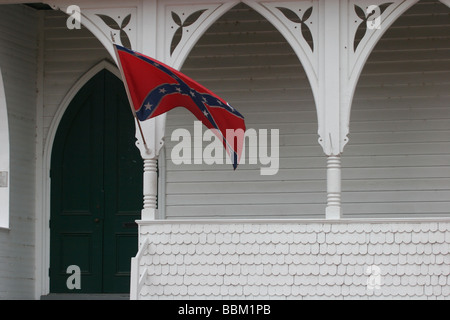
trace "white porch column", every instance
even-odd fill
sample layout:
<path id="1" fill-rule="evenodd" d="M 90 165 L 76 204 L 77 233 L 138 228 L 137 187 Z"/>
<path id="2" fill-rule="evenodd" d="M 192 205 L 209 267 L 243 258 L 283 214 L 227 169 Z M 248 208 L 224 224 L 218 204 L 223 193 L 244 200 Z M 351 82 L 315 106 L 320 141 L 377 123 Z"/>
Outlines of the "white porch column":
<path id="1" fill-rule="evenodd" d="M 341 219 L 342 215 L 341 202 L 341 156 L 329 156 L 327 162 L 327 198 L 326 219 L 332 220 Z"/>
<path id="2" fill-rule="evenodd" d="M 385 32 L 396 19 L 419 0 L 315 0 L 311 1 L 297 0 L 280 2 L 276 1 L 246 0 L 244 2 L 266 17 L 286 38 L 299 58 L 309 79 L 315 100 L 318 118 L 318 126 L 319 142 L 328 158 L 327 173 L 327 180 L 328 198 L 326 212 L 327 219 L 338 219 L 342 217 L 341 200 L 341 174 L 340 157 L 349 141 L 350 113 L 354 92 L 362 70 L 375 45 Z M 299 25 L 300 21 L 308 27 L 313 40 L 305 38 L 302 29 Z M 379 19 L 381 27 L 371 27 L 370 22 L 374 19 Z M 378 6 L 378 14 L 374 15 L 372 6 Z M 364 27 L 365 31 L 360 40 L 361 34 L 357 31 Z M 439 0 L 449 5 L 450 0 Z"/>
<path id="3" fill-rule="evenodd" d="M 158 171 L 157 163 L 160 151 L 164 143 L 164 138 L 165 116 L 163 115 L 140 123 L 142 133 L 137 124 L 136 127 L 136 145 L 139 149 L 144 162 L 143 169 L 143 206 L 141 219 L 144 221 L 151 221 L 157 219 L 158 215 L 157 205 L 158 187 Z"/>
<path id="4" fill-rule="evenodd" d="M 157 158 L 151 159 L 144 159 L 143 192 L 144 205 L 142 212 L 142 219 L 147 221 L 151 220 L 155 220 L 157 216 L 157 194 L 158 192 L 157 187 L 158 183 L 157 168 Z"/>
<path id="5" fill-rule="evenodd" d="M 319 78 L 320 82 L 319 87 L 321 91 L 320 106 L 323 111 L 323 129 L 320 140 L 327 158 L 327 196 L 326 219 L 339 219 L 342 217 L 341 198 L 341 160 L 340 155 L 346 142 L 341 139 L 342 132 L 346 126 L 340 122 L 342 108 L 344 104 L 342 90 L 342 84 L 345 83 L 342 73 L 343 59 L 345 52 L 342 44 L 346 38 L 342 35 L 341 17 L 340 13 L 341 9 L 341 1 L 322 1 L 321 3 L 323 14 L 322 19 L 323 27 L 320 56 L 321 54 L 320 74 Z"/>

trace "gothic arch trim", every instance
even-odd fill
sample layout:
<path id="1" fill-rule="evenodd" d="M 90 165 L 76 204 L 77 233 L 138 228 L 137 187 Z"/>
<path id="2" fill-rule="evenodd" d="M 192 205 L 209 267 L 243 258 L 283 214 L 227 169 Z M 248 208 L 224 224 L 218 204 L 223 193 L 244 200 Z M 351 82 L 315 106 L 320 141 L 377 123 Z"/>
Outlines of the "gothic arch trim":
<path id="1" fill-rule="evenodd" d="M 176 22 L 178 16 L 179 16 L 176 9 L 182 9 L 186 10 L 186 5 L 182 6 L 167 6 L 161 9 L 166 11 L 160 13 L 160 16 L 164 16 L 166 20 L 165 27 L 165 32 L 166 36 L 161 40 L 165 42 L 161 47 L 165 48 L 165 52 L 163 54 L 165 64 L 166 63 L 178 70 L 180 69 L 189 55 L 192 49 L 207 30 L 224 14 L 240 2 L 238 1 L 233 1 L 231 2 L 227 2 L 217 5 L 194 5 L 189 8 L 188 16 L 193 13 L 192 11 L 201 13 L 197 20 L 194 22 L 187 28 L 181 27 L 181 39 L 173 49 L 172 46 L 177 31 L 179 31 L 180 22 Z M 183 42 L 183 36 L 185 39 Z"/>
<path id="2" fill-rule="evenodd" d="M 353 50 L 353 34 L 349 39 L 347 53 L 354 56 L 348 59 L 349 63 L 347 67 L 348 72 L 346 76 L 347 83 L 345 85 L 346 91 L 344 94 L 346 100 L 341 111 L 341 153 L 349 140 L 351 110 L 356 89 L 358 83 L 363 70 L 372 52 L 385 33 L 386 33 L 399 17 L 419 1 L 420 0 L 404 0 L 399 3 L 393 3 L 391 8 L 385 11 L 388 11 L 382 21 L 382 28 L 373 32 L 369 35 L 366 35 L 368 39 L 363 39 L 355 53 Z M 350 17 L 346 17 L 350 24 Z"/>
<path id="3" fill-rule="evenodd" d="M 40 294 L 48 294 L 50 281 L 48 272 L 50 265 L 50 231 L 49 227 L 50 213 L 50 173 L 51 157 L 55 138 L 58 127 L 61 120 L 70 103 L 79 91 L 90 79 L 103 70 L 109 71 L 120 79 L 120 73 L 116 66 L 107 60 L 102 60 L 88 71 L 79 79 L 76 82 L 67 93 L 60 104 L 56 113 L 52 121 L 47 135 L 43 153 L 43 168 L 42 191 L 43 199 L 42 204 L 41 219 L 42 223 L 37 227 L 37 231 L 41 239 L 42 248 L 40 248 L 42 265 L 40 269 L 40 286 L 41 290 Z"/>
<path id="4" fill-rule="evenodd" d="M 10 149 L 10 142 L 7 106 L 4 85 L 1 70 L 0 71 L 0 176 L 0 228 L 9 229 L 9 195 Z"/>
<path id="5" fill-rule="evenodd" d="M 450 6 L 450 0 L 440 0 L 440 2 L 441 2 L 448 6 L 449 8 Z"/>
<path id="6" fill-rule="evenodd" d="M 266 20 L 270 22 L 286 40 L 296 54 L 309 80 L 317 107 L 319 85 L 318 80 L 318 43 L 317 32 L 313 31 L 310 31 L 313 45 L 313 49 L 311 48 L 311 44 L 301 37 L 296 37 L 290 29 L 288 19 L 284 19 L 283 12 L 279 8 L 286 4 L 280 3 L 262 3 L 261 1 L 249 0 L 244 0 L 243 2 L 266 18 Z M 307 11 L 311 9 L 312 16 L 307 17 L 310 23 L 315 23 L 317 28 L 319 10 L 317 1 L 308 1 L 303 3 L 305 4 Z M 303 2 L 297 2 L 296 5 Z"/>

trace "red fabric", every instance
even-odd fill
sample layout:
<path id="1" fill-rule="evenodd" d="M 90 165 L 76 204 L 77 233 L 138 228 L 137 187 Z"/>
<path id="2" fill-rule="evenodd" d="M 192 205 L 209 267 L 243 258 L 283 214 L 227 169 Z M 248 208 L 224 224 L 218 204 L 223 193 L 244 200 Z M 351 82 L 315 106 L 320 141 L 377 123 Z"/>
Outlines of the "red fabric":
<path id="1" fill-rule="evenodd" d="M 167 112 L 177 107 L 183 107 L 187 109 L 208 128 L 213 130 L 218 137 L 222 139 L 225 148 L 232 158 L 233 164 L 236 169 L 242 151 L 244 135 L 246 129 L 244 117 L 224 100 L 206 88 L 180 72 L 154 59 L 123 47 L 115 45 L 119 65 L 132 107 L 138 119 L 144 121 Z M 237 135 L 237 142 L 226 140 L 227 129 L 242 133 Z"/>

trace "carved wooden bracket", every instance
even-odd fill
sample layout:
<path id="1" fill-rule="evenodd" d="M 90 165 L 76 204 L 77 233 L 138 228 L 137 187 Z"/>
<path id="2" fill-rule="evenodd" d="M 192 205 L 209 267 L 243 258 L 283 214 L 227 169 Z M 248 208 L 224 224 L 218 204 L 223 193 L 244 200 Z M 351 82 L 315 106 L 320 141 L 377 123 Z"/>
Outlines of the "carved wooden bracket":
<path id="1" fill-rule="evenodd" d="M 138 33 L 138 25 L 142 22 L 138 20 L 139 2 L 135 1 L 120 2 L 116 0 L 109 2 L 96 2 L 85 0 L 79 0 L 76 5 L 79 10 L 80 23 L 89 30 L 102 44 L 108 51 L 113 60 L 117 62 L 114 51 L 113 44 L 118 44 L 133 49 L 137 48 L 138 41 L 137 37 Z M 44 2 L 49 5 L 55 10 L 59 10 L 69 14 L 72 12 L 67 8 L 73 9 L 73 1 L 60 1 L 55 0 Z"/>
<path id="2" fill-rule="evenodd" d="M 244 2 L 261 14 L 275 26 L 290 44 L 302 63 L 311 85 L 317 107 L 319 142 L 327 155 L 340 155 L 348 141 L 351 106 L 355 89 L 365 63 L 376 44 L 392 23 L 418 0 L 341 0 L 335 1 L 315 0 L 278 1 L 245 0 Z M 143 48 L 148 49 L 153 48 L 153 56 L 177 69 L 181 67 L 192 48 L 207 29 L 223 14 L 240 1 L 211 0 L 207 2 L 189 2 L 178 0 L 151 2 L 147 1 L 129 1 L 125 6 L 118 0 L 113 0 L 114 6 L 110 2 L 100 3 L 93 7 L 92 1 L 81 0 L 80 5 L 84 25 L 102 42 L 115 59 L 111 44 L 118 43 L 136 49 Z M 69 3 L 64 6 L 61 1 L 53 0 L 63 12 Z M 151 39 L 145 36 L 149 27 L 155 36 Z M 450 0 L 440 0 L 449 6 Z"/>
<path id="3" fill-rule="evenodd" d="M 445 4 L 449 7 L 450 7 L 450 0 L 440 0 L 441 2 Z"/>
<path id="4" fill-rule="evenodd" d="M 164 48 L 164 52 L 159 53 L 164 57 L 164 62 L 177 69 L 181 67 L 191 50 L 204 33 L 219 17 L 233 7 L 239 1 L 217 2 L 196 4 L 195 1 L 187 6 L 186 1 L 179 1 L 179 3 L 169 2 L 166 4 L 162 2 L 162 7 L 160 16 L 165 18 L 165 23 L 160 25 L 165 25 L 165 30 L 160 34 L 164 34 L 164 37 L 160 38 L 159 45 Z"/>

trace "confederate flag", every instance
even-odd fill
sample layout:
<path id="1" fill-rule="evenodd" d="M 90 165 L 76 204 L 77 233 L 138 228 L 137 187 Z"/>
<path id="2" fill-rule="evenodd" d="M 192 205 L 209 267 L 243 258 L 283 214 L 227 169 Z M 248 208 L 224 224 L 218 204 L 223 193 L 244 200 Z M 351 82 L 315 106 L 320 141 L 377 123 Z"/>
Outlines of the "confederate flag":
<path id="1" fill-rule="evenodd" d="M 184 107 L 192 113 L 208 128 L 212 130 L 222 141 L 233 162 L 233 168 L 237 168 L 242 150 L 245 128 L 244 117 L 224 100 L 212 92 L 180 72 L 156 60 L 116 44 L 115 49 L 118 62 L 133 111 L 138 119 L 142 121 L 155 117 L 177 107 Z M 227 130 L 233 130 L 232 138 L 237 137 L 238 142 L 226 140 Z"/>

